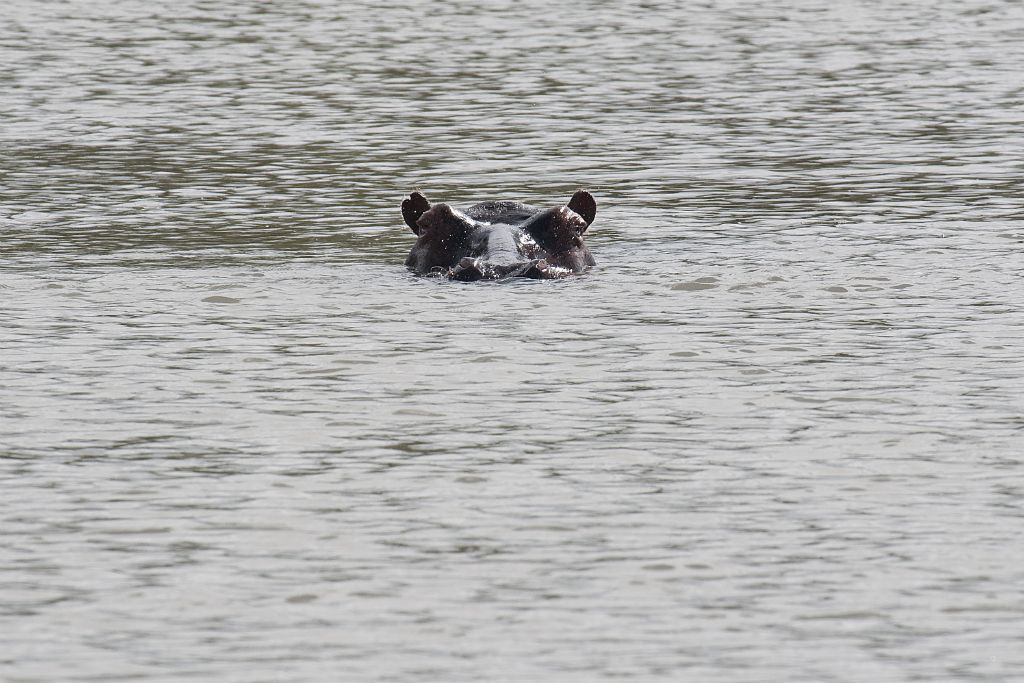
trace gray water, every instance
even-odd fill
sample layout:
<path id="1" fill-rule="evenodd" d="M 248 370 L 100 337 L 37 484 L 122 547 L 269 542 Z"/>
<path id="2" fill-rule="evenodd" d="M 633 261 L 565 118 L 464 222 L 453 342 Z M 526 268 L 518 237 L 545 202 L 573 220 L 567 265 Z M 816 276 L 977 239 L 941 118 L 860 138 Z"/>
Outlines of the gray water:
<path id="1" fill-rule="evenodd" d="M 599 2 L 263 3 L 7 0 L 0 18 L 0 681 L 283 681 L 1024 681 L 1024 254 L 1024 4 L 1009 1 L 614 3 Z M 413 241 L 398 204 L 413 187 L 455 205 L 504 198 L 557 206 L 582 186 L 598 197 L 598 218 L 587 235 L 599 267 L 573 280 L 461 284 L 411 276 L 401 265 Z"/>

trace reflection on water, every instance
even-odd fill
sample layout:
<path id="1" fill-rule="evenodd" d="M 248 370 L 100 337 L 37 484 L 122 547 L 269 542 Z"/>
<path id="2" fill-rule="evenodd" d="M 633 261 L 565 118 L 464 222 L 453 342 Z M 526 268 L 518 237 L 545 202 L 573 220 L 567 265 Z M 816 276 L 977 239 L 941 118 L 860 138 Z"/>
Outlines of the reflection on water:
<path id="1" fill-rule="evenodd" d="M 0 679 L 431 680 L 1011 680 L 1020 669 L 1022 472 L 1021 255 L 1022 7 L 1010 1 L 837 6 L 808 0 L 779 4 L 411 3 L 399 8 L 308 2 L 228 8 L 207 3 L 13 3 L 0 24 L 0 146 L 0 446 L 0 633 Z M 457 203 L 509 197 L 544 204 L 586 185 L 600 202 L 589 242 L 600 266 L 571 281 L 459 284 L 412 277 L 401 266 L 412 240 L 397 205 L 415 186 Z"/>

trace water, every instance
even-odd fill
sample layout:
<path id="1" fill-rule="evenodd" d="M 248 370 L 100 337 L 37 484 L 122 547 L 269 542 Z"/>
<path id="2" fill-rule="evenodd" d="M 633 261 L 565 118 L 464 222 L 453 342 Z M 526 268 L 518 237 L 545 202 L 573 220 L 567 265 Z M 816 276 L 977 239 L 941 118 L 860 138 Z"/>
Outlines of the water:
<path id="1" fill-rule="evenodd" d="M 0 546 L 0 680 L 344 681 L 1013 681 L 1024 671 L 1024 527 L 1023 198 L 1024 6 L 1014 2 L 552 3 L 257 3 L 15 2 L 0 8 Z M 571 281 L 458 284 L 413 277 L 401 266 L 414 237 L 402 223 L 398 203 L 415 186 L 437 202 L 513 198 L 548 206 L 587 186 L 600 206 L 588 240 L 600 266 Z"/>

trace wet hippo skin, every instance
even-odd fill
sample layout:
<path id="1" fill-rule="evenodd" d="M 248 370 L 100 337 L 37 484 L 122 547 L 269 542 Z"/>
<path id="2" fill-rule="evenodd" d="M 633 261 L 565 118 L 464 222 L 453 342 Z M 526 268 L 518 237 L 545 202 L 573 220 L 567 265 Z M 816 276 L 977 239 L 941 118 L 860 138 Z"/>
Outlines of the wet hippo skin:
<path id="1" fill-rule="evenodd" d="M 596 264 L 582 237 L 596 216 L 596 202 L 589 192 L 581 190 L 575 193 L 566 205 L 543 209 L 513 201 L 487 201 L 459 210 L 445 203 L 431 204 L 422 193 L 414 192 L 402 202 L 403 217 L 417 238 L 406 262 L 406 267 L 419 274 L 436 274 L 456 280 L 468 281 L 514 277 L 555 278 L 581 272 Z"/>

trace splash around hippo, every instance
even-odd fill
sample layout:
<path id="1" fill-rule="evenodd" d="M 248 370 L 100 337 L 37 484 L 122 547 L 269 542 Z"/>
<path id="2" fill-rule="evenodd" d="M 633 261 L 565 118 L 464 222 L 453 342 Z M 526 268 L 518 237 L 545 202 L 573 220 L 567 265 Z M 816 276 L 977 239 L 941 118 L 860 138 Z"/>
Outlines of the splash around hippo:
<path id="1" fill-rule="evenodd" d="M 579 189 L 565 205 L 544 209 L 513 201 L 487 201 L 459 210 L 445 203 L 431 204 L 421 192 L 414 192 L 402 202 L 402 213 L 406 223 L 418 237 L 406 262 L 408 268 L 418 274 L 435 274 L 455 280 L 466 281 L 520 277 L 543 279 L 558 278 L 583 271 L 596 263 L 582 238 L 596 215 L 596 202 L 589 192 Z"/>

